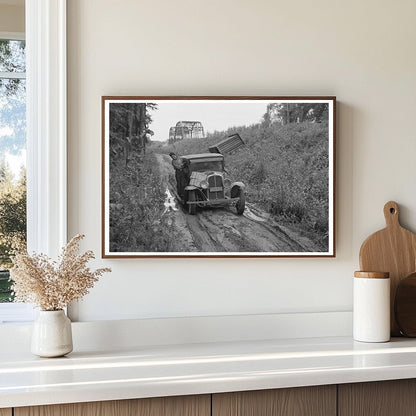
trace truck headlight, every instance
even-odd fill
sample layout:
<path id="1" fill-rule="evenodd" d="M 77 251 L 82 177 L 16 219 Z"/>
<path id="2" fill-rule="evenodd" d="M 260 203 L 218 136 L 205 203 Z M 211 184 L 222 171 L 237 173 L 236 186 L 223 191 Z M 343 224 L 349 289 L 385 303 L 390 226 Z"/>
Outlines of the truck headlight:
<path id="1" fill-rule="evenodd" d="M 224 186 L 228 188 L 229 187 L 231 186 L 231 180 L 227 178 L 225 179 L 224 180 Z"/>
<path id="2" fill-rule="evenodd" d="M 204 181 L 201 181 L 200 185 L 202 189 L 207 189 L 208 187 L 208 182 L 206 180 L 202 180 Z"/>

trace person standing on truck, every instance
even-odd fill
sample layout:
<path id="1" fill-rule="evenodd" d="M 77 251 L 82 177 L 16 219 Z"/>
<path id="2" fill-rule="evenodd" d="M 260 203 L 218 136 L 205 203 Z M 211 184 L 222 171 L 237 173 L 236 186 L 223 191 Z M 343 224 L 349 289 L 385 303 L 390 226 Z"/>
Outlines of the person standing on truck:
<path id="1" fill-rule="evenodd" d="M 185 188 L 188 184 L 189 178 L 189 164 L 188 160 L 179 156 L 175 152 L 168 153 L 172 159 L 172 164 L 175 170 L 175 175 L 178 195 L 183 199 L 185 192 Z"/>

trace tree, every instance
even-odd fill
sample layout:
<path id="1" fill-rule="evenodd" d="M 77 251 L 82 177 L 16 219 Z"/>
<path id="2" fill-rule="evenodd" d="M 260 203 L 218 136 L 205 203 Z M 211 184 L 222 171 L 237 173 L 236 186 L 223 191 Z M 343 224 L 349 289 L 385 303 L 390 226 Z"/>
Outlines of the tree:
<path id="1" fill-rule="evenodd" d="M 15 182 L 6 161 L 2 160 L 0 164 L 0 268 L 9 268 L 11 265 L 10 257 L 16 244 L 23 244 L 26 240 L 26 172 L 23 168 L 19 181 Z"/>
<path id="2" fill-rule="evenodd" d="M 126 166 L 128 162 L 132 150 L 140 154 L 144 154 L 148 143 L 148 136 L 153 135 L 153 131 L 149 128 L 152 121 L 151 112 L 157 109 L 157 105 L 152 103 L 110 103 L 110 148 L 115 157 L 114 160 L 118 159 L 122 155 Z"/>
<path id="3" fill-rule="evenodd" d="M 11 154 L 15 155 L 20 154 L 26 145 L 26 81 L 15 74 L 25 72 L 25 41 L 18 41 L 0 40 L 0 72 L 10 74 L 8 78 L 0 78 L 0 153 L 3 157 L 0 161 L 0 302 L 9 302 L 13 296 L 10 288 L 9 273 L 6 269 L 11 267 L 11 256 L 14 246 L 20 243 L 25 244 L 26 238 L 26 172 L 22 170 L 20 179 L 16 182 L 12 173 L 6 161 L 6 157 Z"/>
<path id="4" fill-rule="evenodd" d="M 1 142 L 0 151 L 3 154 L 7 152 L 14 154 L 19 154 L 26 144 L 26 82 L 24 78 L 2 78 L 0 81 L 0 129 Z M 20 41 L 0 40 L 0 72 L 13 73 L 23 73 L 25 70 L 25 41 Z"/>
<path id="5" fill-rule="evenodd" d="M 283 125 L 293 123 L 310 121 L 308 122 L 322 122 L 328 119 L 328 103 L 300 103 L 286 102 L 284 103 L 271 103 L 267 106 L 267 110 L 263 117 L 263 121 L 262 123 L 264 127 L 268 127 L 272 124 L 277 122 Z"/>
<path id="6" fill-rule="evenodd" d="M 0 40 L 0 72 L 25 72 L 25 41 L 13 40 Z"/>
<path id="7" fill-rule="evenodd" d="M 275 104 L 272 103 L 267 105 L 266 113 L 263 115 L 263 119 L 261 123 L 262 127 L 268 127 L 272 124 L 273 120 L 273 111 Z"/>

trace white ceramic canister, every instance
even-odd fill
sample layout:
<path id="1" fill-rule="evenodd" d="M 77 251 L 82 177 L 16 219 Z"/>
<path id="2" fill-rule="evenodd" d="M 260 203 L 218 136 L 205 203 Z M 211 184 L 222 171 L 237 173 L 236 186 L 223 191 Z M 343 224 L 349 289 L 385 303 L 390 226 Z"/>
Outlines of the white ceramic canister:
<path id="1" fill-rule="evenodd" d="M 354 276 L 353 313 L 353 336 L 356 341 L 367 342 L 386 342 L 390 340 L 390 280 L 388 272 L 375 272 L 355 271 Z"/>

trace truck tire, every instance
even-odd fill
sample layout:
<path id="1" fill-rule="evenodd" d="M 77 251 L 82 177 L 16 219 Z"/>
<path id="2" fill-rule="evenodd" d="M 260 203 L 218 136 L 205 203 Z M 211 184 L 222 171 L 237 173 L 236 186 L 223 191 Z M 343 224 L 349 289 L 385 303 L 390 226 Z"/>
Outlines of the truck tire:
<path id="1" fill-rule="evenodd" d="M 239 198 L 239 199 L 236 203 L 236 207 L 237 215 L 241 215 L 244 213 L 245 207 L 245 193 L 243 189 L 240 189 Z"/>
<path id="2" fill-rule="evenodd" d="M 188 192 L 188 202 L 195 202 L 196 200 L 196 192 L 193 190 L 189 191 Z M 188 204 L 188 213 L 191 215 L 195 215 L 196 213 L 196 204 Z"/>

